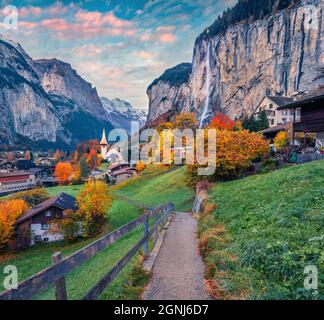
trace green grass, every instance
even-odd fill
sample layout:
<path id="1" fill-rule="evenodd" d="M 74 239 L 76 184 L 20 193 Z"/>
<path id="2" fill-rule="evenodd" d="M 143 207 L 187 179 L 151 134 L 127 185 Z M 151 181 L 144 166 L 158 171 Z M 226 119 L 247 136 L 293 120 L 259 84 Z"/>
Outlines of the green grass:
<path id="1" fill-rule="evenodd" d="M 200 222 L 199 227 L 202 249 L 207 267 L 207 274 L 208 278 L 215 281 L 214 291 L 217 296 L 226 299 L 233 297 L 239 297 L 255 299 L 311 299 L 315 298 L 303 289 L 304 276 L 303 272 L 306 265 L 315 265 L 318 269 L 321 294 L 316 297 L 323 300 L 324 251 L 324 161 L 320 161 L 279 170 L 262 175 L 258 175 L 239 180 L 217 184 L 210 192 L 210 203 L 215 203 L 217 207 L 211 214 L 205 213 Z M 224 226 L 225 232 L 221 231 Z"/>
<path id="2" fill-rule="evenodd" d="M 177 210 L 190 209 L 193 198 L 193 193 L 183 186 L 184 168 L 168 172 L 166 168 L 153 167 L 146 170 L 143 175 L 127 182 L 123 185 L 112 188 L 112 193 L 119 193 L 144 204 L 153 205 L 158 205 L 169 202 L 175 202 Z M 101 252 L 68 275 L 66 280 L 67 284 L 69 299 L 81 299 L 88 290 L 128 252 L 143 235 L 143 227 L 138 228 Z M 8 264 L 17 266 L 19 274 L 19 282 L 33 275 L 51 264 L 51 257 L 54 252 L 60 251 L 66 257 L 90 243 L 96 239 L 87 239 L 71 245 L 53 244 L 35 246 L 23 252 L 15 253 L 10 256 L 6 255 L 0 255 L 0 271 Z M 101 299 L 123 299 L 134 298 L 138 288 L 129 285 L 135 268 L 136 273 L 140 273 L 137 267 L 138 254 L 102 295 Z M 142 214 L 141 210 L 127 203 L 116 198 L 107 215 L 108 224 L 105 233 L 109 232 L 129 222 Z M 63 186 L 48 188 L 47 190 L 51 196 L 64 192 L 76 197 L 83 185 L 79 186 Z M 49 288 L 36 297 L 36 299 L 54 299 L 53 288 Z M 3 289 L 2 283 L 5 276 L 0 272 L 0 293 Z M 136 285 L 141 282 L 134 276 Z M 139 279 L 146 279 L 142 274 Z"/>
<path id="3" fill-rule="evenodd" d="M 191 211 L 194 197 L 194 192 L 185 186 L 184 175 L 186 168 L 182 167 L 170 172 L 165 172 L 153 178 L 150 171 L 146 171 L 140 179 L 122 188 L 121 193 L 122 194 L 130 198 L 147 205 L 157 206 L 157 205 L 170 202 L 174 203 L 176 210 L 181 211 Z"/>

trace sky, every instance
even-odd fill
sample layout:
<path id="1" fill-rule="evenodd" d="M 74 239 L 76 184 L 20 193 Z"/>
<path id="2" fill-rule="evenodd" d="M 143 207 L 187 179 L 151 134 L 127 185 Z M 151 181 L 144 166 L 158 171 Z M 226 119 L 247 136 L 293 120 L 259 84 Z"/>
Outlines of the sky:
<path id="1" fill-rule="evenodd" d="M 147 88 L 153 80 L 161 75 L 165 70 L 183 62 L 191 62 L 195 38 L 216 19 L 226 8 L 235 4 L 236 0 L 94 0 L 68 1 L 30 0 L 22 1 L 0 0 L 0 23 L 4 16 L 4 9 L 6 5 L 12 5 L 18 7 L 18 30 L 7 30 L 0 26 L 0 33 L 13 40 L 19 42 L 22 46 L 33 59 L 56 58 L 69 63 L 86 80 L 97 88 L 99 96 L 104 96 L 110 98 L 120 98 L 130 102 L 137 109 L 148 109 Z"/>

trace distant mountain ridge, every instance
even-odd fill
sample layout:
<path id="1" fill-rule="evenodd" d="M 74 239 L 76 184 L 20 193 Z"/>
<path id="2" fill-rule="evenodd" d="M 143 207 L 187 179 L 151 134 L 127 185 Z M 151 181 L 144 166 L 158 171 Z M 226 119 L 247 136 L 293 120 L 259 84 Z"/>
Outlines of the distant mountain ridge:
<path id="1" fill-rule="evenodd" d="M 136 109 L 128 102 L 117 98 L 113 99 L 109 99 L 105 97 L 101 97 L 101 101 L 104 108 L 108 115 L 111 122 L 115 128 L 122 128 L 126 130 L 130 135 L 131 131 L 131 122 L 134 121 L 138 122 L 141 128 L 145 124 L 147 117 L 146 111 Z"/>
<path id="2" fill-rule="evenodd" d="M 137 114 L 131 106 L 127 116 L 116 109 L 114 112 L 102 104 L 95 88 L 81 77 L 68 63 L 55 59 L 33 60 L 19 44 L 0 36 L 0 148 L 9 148 L 14 146 L 25 147 L 31 146 L 35 148 L 70 148 L 74 145 L 85 140 L 101 138 L 102 129 L 110 130 L 117 126 L 124 126 L 128 130 L 127 120 L 131 120 L 133 116 L 143 122 L 143 115 Z M 112 103 L 117 105 L 117 100 Z"/>

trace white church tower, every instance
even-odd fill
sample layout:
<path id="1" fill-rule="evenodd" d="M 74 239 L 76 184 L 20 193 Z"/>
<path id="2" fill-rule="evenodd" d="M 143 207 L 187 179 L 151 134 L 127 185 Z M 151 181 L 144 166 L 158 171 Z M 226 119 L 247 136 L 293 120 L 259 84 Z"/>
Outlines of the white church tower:
<path id="1" fill-rule="evenodd" d="M 100 144 L 101 148 L 101 154 L 103 159 L 106 160 L 108 159 L 108 142 L 106 136 L 106 132 L 104 128 L 103 132 L 102 137 Z"/>

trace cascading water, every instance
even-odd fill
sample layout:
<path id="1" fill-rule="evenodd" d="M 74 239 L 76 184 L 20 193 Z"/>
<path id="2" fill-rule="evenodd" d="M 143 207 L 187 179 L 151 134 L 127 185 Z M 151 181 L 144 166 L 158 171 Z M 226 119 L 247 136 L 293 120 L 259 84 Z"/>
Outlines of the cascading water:
<path id="1" fill-rule="evenodd" d="M 208 112 L 209 107 L 210 95 L 210 78 L 211 74 L 210 55 L 210 42 L 207 43 L 206 63 L 206 77 L 205 81 L 206 89 L 206 99 L 203 111 L 200 122 L 200 128 L 202 128 L 204 124 L 205 119 Z"/>

